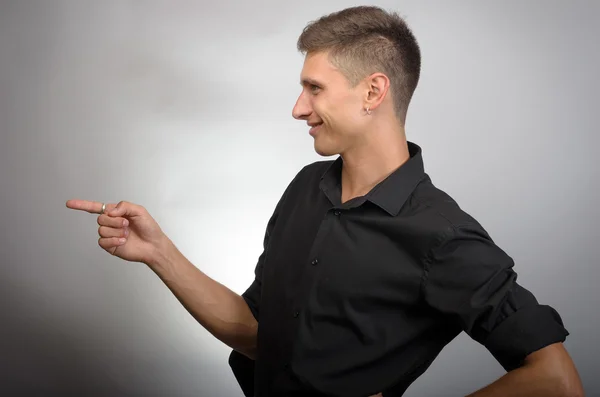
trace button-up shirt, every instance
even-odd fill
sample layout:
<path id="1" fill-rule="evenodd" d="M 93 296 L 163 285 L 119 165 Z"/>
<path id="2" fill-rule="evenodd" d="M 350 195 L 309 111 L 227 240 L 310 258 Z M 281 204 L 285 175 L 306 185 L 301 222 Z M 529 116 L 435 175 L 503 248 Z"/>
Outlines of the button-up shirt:
<path id="1" fill-rule="evenodd" d="M 367 194 L 341 203 L 341 183 L 342 157 L 305 166 L 288 185 L 267 224 L 263 251 L 255 268 L 255 280 L 242 295 L 258 322 L 257 356 L 255 362 L 234 351 L 228 360 L 246 396 L 367 396 L 382 392 L 384 397 L 401 396 L 411 383 L 425 371 L 442 349 L 462 331 L 487 348 L 507 371 L 520 367 L 527 355 L 550 344 L 564 341 L 568 334 L 558 313 L 550 306 L 540 304 L 531 292 L 518 284 L 512 258 L 497 246 L 481 224 L 466 212 L 446 193 L 435 187 L 424 168 L 420 147 L 409 141 L 409 159 Z"/>

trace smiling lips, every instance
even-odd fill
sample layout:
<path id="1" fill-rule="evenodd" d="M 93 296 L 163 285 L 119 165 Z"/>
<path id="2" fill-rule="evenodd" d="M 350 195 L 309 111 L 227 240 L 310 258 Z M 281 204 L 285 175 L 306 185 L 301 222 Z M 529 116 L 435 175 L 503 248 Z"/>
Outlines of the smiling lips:
<path id="1" fill-rule="evenodd" d="M 312 135 L 317 134 L 315 133 L 319 130 L 322 123 L 310 123 L 307 125 L 311 126 L 310 131 L 309 129 L 309 134 Z"/>

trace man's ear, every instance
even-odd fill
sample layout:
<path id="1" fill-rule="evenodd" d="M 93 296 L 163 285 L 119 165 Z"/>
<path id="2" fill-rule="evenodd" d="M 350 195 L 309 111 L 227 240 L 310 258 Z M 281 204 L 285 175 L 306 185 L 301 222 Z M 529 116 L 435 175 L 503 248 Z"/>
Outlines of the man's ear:
<path id="1" fill-rule="evenodd" d="M 390 80 L 385 74 L 381 73 L 374 73 L 366 79 L 367 88 L 367 92 L 365 100 L 365 108 L 370 108 L 368 109 L 374 110 L 382 103 L 386 96 L 390 86 Z"/>

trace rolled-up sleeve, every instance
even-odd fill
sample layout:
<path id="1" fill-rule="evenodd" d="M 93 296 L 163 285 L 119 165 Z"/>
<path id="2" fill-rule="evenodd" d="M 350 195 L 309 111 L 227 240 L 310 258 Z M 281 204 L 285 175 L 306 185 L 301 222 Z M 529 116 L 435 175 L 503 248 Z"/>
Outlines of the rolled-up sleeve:
<path id="1" fill-rule="evenodd" d="M 484 345 L 507 371 L 517 368 L 522 365 L 527 355 L 551 344 L 564 341 L 569 334 L 559 314 L 551 306 L 539 304 L 534 295 L 516 282 L 517 274 L 513 269 L 514 261 L 501 249 L 492 240 L 483 228 L 477 222 L 466 225 L 449 227 L 447 231 L 439 240 L 438 246 L 432 250 L 426 263 L 423 287 L 426 302 L 435 309 L 459 321 L 464 331 L 475 340 Z"/>

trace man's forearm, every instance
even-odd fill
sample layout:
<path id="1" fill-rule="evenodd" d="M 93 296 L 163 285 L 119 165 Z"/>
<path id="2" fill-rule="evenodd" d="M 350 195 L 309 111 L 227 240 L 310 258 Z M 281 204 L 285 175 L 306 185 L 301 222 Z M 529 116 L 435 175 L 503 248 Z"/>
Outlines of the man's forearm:
<path id="1" fill-rule="evenodd" d="M 547 371 L 541 366 L 525 366 L 509 372 L 491 384 L 476 392 L 466 397 L 504 397 L 508 396 L 515 397 L 583 397 L 583 393 L 581 389 L 567 383 L 564 378 L 555 375 Z"/>
<path id="2" fill-rule="evenodd" d="M 531 397 L 583 397 L 584 393 L 580 378 L 576 368 L 570 356 L 562 344 L 557 342 L 540 349 L 525 357 L 523 366 L 511 371 L 490 385 L 467 397 L 494 397 L 498 396 Z"/>
<path id="3" fill-rule="evenodd" d="M 166 239 L 161 249 L 157 250 L 147 265 L 156 273 L 193 317 L 213 335 L 222 342 L 250 358 L 254 359 L 256 348 L 256 339 L 258 324 L 243 298 L 223 285 L 212 279 L 195 267 L 175 246 L 170 240 Z"/>

